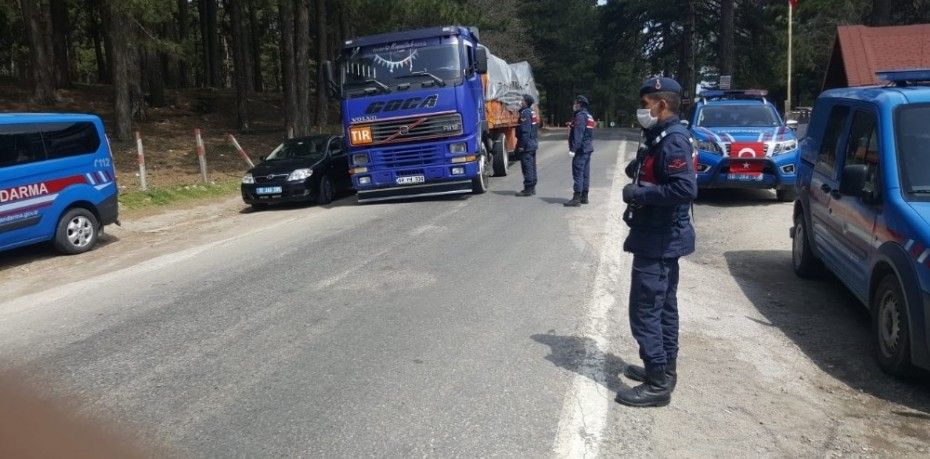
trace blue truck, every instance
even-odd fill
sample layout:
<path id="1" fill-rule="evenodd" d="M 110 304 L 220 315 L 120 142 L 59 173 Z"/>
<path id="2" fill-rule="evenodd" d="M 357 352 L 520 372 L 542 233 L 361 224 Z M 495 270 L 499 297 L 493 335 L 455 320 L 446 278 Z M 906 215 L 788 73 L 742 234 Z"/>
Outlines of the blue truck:
<path id="1" fill-rule="evenodd" d="M 331 94 L 341 99 L 342 119 L 353 186 L 358 192 L 358 202 L 369 202 L 412 197 L 486 192 L 491 175 L 506 175 L 512 148 L 515 143 L 513 131 L 517 124 L 516 110 L 505 109 L 491 113 L 492 104 L 486 100 L 488 61 L 495 58 L 479 42 L 478 29 L 454 26 L 445 26 L 355 38 L 346 42 L 337 62 L 325 64 Z"/>

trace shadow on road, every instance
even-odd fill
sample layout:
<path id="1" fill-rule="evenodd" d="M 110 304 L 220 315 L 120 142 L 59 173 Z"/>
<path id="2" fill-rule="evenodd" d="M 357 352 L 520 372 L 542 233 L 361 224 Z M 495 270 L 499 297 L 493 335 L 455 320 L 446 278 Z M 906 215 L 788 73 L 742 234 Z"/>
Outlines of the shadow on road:
<path id="1" fill-rule="evenodd" d="M 763 206 L 783 204 L 776 199 L 774 191 L 770 190 L 740 189 L 701 189 L 695 204 L 716 207 L 732 207 L 752 205 L 753 206 Z"/>
<path id="2" fill-rule="evenodd" d="M 58 257 L 66 257 L 55 250 L 51 243 L 41 243 L 4 252 L 0 258 L 0 271 L 35 262 Z M 98 240 L 95 250 L 118 242 L 120 239 L 112 234 L 104 233 Z M 80 263 L 80 259 L 81 255 L 73 255 L 75 262 Z"/>
<path id="3" fill-rule="evenodd" d="M 358 204 L 353 194 L 343 193 L 329 204 L 321 206 L 309 201 L 303 202 L 276 204 L 271 204 L 261 208 L 257 209 L 251 206 L 245 206 L 240 210 L 240 214 L 246 214 L 266 212 L 283 211 L 315 207 L 321 207 L 327 209 L 354 205 Z"/>
<path id="4" fill-rule="evenodd" d="M 606 388 L 613 392 L 629 388 L 620 378 L 620 374 L 627 365 L 623 359 L 610 353 L 605 354 L 600 350 L 595 342 L 589 338 L 574 336 L 563 336 L 551 334 L 537 334 L 530 337 L 535 341 L 550 347 L 550 354 L 545 358 L 557 366 L 586 377 L 591 377 L 583 368 L 586 349 L 586 345 L 595 351 L 592 361 L 605 361 Z"/>
<path id="5" fill-rule="evenodd" d="M 549 204 L 563 204 L 569 201 L 571 199 L 567 198 L 562 198 L 544 197 L 540 197 L 539 199 Z"/>
<path id="6" fill-rule="evenodd" d="M 732 251 L 724 254 L 729 270 L 746 296 L 771 325 L 778 328 L 790 339 L 822 370 L 851 388 L 922 412 L 916 416 L 930 416 L 930 393 L 925 385 L 927 379 L 908 381 L 890 376 L 881 371 L 874 358 L 874 344 L 868 312 L 848 290 L 832 277 L 814 281 L 799 280 L 792 272 L 791 251 Z"/>

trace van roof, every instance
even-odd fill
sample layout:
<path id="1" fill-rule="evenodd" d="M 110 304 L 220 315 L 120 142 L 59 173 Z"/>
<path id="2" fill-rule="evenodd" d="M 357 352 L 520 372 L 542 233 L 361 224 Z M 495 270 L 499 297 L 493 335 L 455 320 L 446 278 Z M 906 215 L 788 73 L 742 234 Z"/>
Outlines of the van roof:
<path id="1" fill-rule="evenodd" d="M 879 104 L 889 104 L 894 105 L 912 103 L 925 103 L 930 102 L 930 86 L 922 85 L 915 85 L 906 87 L 890 86 L 877 86 L 842 88 L 831 89 L 822 93 L 820 97 L 827 98 L 835 98 L 850 99 Z"/>
<path id="2" fill-rule="evenodd" d="M 23 122 L 50 122 L 73 121 L 99 121 L 99 117 L 93 114 L 71 113 L 0 113 L 0 123 Z"/>

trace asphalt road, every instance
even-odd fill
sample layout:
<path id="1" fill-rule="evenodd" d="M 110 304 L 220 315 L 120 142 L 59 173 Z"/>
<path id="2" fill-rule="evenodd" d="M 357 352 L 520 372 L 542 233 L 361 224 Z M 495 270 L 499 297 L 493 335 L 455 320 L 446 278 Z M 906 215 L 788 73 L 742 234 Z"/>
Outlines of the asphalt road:
<path id="1" fill-rule="evenodd" d="M 682 263 L 682 350 L 679 387 L 670 408 L 641 411 L 613 404 L 613 393 L 629 384 L 616 374 L 637 356 L 625 316 L 630 257 L 619 249 L 626 230 L 619 219 L 623 158 L 635 150 L 633 131 L 599 130 L 592 168 L 591 205 L 574 210 L 561 205 L 571 194 L 570 164 L 562 132 L 544 136 L 539 153 L 540 182 L 536 198 L 514 197 L 523 182 L 517 166 L 508 177 L 495 179 L 487 195 L 358 206 L 348 197 L 326 208 L 298 207 L 249 214 L 235 201 L 204 224 L 114 233 L 106 246 L 81 258 L 53 258 L 20 251 L 0 264 L 0 289 L 11 293 L 0 305 L 0 366 L 25 371 L 40 390 L 70 396 L 82 414 L 120 423 L 142 447 L 183 457 L 614 456 L 706 456 L 922 455 L 928 452 L 930 396 L 921 383 L 903 382 L 883 375 L 872 363 L 868 319 L 835 280 L 798 281 L 790 271 L 790 204 L 776 203 L 772 192 L 716 192 L 704 194 L 695 209 L 699 249 Z"/>

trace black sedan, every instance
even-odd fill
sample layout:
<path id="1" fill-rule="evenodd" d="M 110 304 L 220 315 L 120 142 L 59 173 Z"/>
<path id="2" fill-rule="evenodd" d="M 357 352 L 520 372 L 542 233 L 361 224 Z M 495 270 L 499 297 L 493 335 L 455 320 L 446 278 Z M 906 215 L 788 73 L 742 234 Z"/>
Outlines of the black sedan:
<path id="1" fill-rule="evenodd" d="M 321 204 L 329 204 L 339 192 L 353 189 L 342 136 L 320 135 L 286 140 L 259 164 L 245 174 L 242 180 L 241 191 L 244 202 L 255 208 L 261 208 L 271 204 L 312 201 Z"/>

